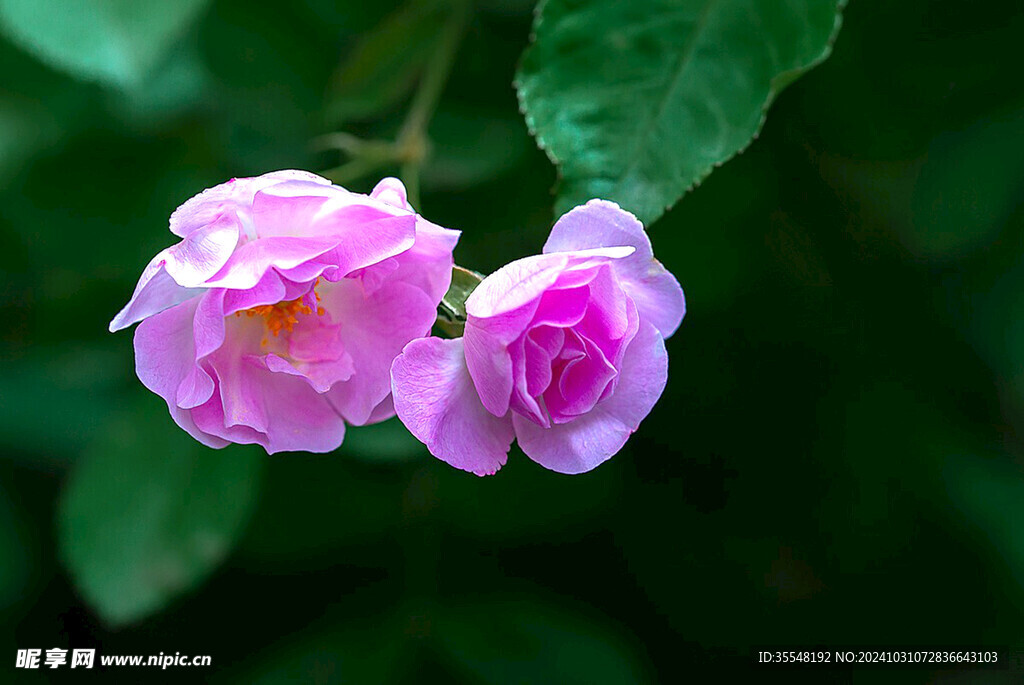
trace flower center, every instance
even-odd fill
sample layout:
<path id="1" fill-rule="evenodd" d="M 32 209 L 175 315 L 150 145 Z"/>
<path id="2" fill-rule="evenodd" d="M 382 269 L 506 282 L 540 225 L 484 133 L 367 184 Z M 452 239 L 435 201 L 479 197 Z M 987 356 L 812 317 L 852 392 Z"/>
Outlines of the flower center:
<path id="1" fill-rule="evenodd" d="M 266 327 L 276 338 L 282 331 L 291 332 L 298 321 L 298 314 L 304 314 L 309 315 L 315 313 L 308 294 L 303 297 L 270 305 L 261 305 L 253 307 L 244 311 L 247 317 L 262 316 L 265 320 Z M 325 313 L 325 309 L 319 305 L 320 295 L 315 291 L 315 287 L 310 291 L 314 296 L 316 305 L 315 310 L 316 315 L 321 316 Z M 236 311 L 236 317 L 244 313 Z"/>

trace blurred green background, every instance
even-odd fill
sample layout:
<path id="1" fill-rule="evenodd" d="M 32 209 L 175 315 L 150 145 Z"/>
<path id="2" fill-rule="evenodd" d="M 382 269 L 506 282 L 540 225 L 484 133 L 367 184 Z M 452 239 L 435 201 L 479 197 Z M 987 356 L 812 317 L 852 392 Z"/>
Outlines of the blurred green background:
<path id="1" fill-rule="evenodd" d="M 14 671 L 15 648 L 96 647 L 99 654 L 210 654 L 213 668 L 167 672 L 166 678 L 216 682 L 670 683 L 746 670 L 752 645 L 968 643 L 1024 648 L 1024 136 L 1024 80 L 1019 72 L 1024 10 L 1018 1 L 853 0 L 831 58 L 784 91 L 759 138 L 648 229 L 658 255 L 685 287 L 690 312 L 670 348 L 671 379 L 663 399 L 620 455 L 590 474 L 570 478 L 546 471 L 514 450 L 500 474 L 482 480 L 437 462 L 392 423 L 351 434 L 335 454 L 266 456 L 257 449 L 204 450 L 174 427 L 162 402 L 134 378 L 131 334 L 105 332 L 150 256 L 172 242 L 166 218 L 186 197 L 223 180 L 282 168 L 331 169 L 343 161 L 310 142 L 336 129 L 377 138 L 395 134 L 435 29 L 427 15 L 395 19 L 397 4 L 326 0 L 186 2 L 168 18 L 153 4 L 154 27 L 181 26 L 133 55 L 117 53 L 117 16 L 103 42 L 75 30 L 64 39 L 98 60 L 68 67 L 62 52 L 36 54 L 16 30 L 0 41 L 0 628 L 6 682 L 46 681 L 51 671 Z M 455 65 L 429 131 L 433 150 L 423 173 L 422 214 L 463 233 L 456 260 L 481 272 L 539 250 L 551 225 L 555 171 L 527 134 L 511 82 L 530 33 L 533 2 L 480 0 L 473 7 Z M 900 671 L 892 682 L 1016 682 L 1009 671 L 969 680 L 948 671 Z M 121 669 L 75 676 L 83 682 L 154 675 Z M 844 672 L 829 679 L 877 682 L 878 672 Z M 393 167 L 347 183 L 363 193 Z M 20 15 L 27 3 L 2 0 L 0 18 Z"/>

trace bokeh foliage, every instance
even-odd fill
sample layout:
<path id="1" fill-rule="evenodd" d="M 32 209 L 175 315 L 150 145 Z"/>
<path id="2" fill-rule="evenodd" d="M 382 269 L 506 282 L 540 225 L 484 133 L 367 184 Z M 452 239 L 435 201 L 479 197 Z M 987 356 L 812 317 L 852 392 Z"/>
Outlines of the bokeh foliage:
<path id="1" fill-rule="evenodd" d="M 688 296 L 688 318 L 668 345 L 672 364 L 666 396 L 620 455 L 591 474 L 569 478 L 546 472 L 515 451 L 498 476 L 480 480 L 434 461 L 393 422 L 351 435 L 336 454 L 264 456 L 250 450 L 205 451 L 173 428 L 163 403 L 134 380 L 130 333 L 105 333 L 147 259 L 170 242 L 166 217 L 184 198 L 224 179 L 282 168 L 329 169 L 345 161 L 311 142 L 337 130 L 375 140 L 391 140 L 400 129 L 446 5 L 334 1 L 170 3 L 134 20 L 150 3 L 90 0 L 73 11 L 42 11 L 55 3 L 0 0 L 0 307 L 5 325 L 0 332 L 0 635 L 10 647 L 95 646 L 104 654 L 211 653 L 214 682 L 675 682 L 707 679 L 744 666 L 751 645 L 844 642 L 1021 644 L 1024 385 L 1024 244 L 1021 200 L 1024 92 L 1017 65 L 1024 10 L 1010 1 L 856 0 L 848 5 L 831 58 L 780 93 L 758 139 L 649 227 L 658 257 L 679 277 Z M 464 230 L 457 261 L 482 273 L 540 249 L 553 216 L 557 171 L 531 140 L 512 84 L 534 25 L 533 2 L 482 0 L 474 3 L 448 84 L 429 125 L 430 152 L 422 173 L 422 212 L 437 223 Z M 362 192 L 401 164 L 385 161 L 349 186 Z M 80 523 L 100 506 L 122 525 L 105 532 Z M 38 42 L 59 21 L 78 21 L 69 41 Z M 949 682 L 946 675 L 903 671 L 899 682 Z M 87 49 L 100 32 L 106 52 Z"/>

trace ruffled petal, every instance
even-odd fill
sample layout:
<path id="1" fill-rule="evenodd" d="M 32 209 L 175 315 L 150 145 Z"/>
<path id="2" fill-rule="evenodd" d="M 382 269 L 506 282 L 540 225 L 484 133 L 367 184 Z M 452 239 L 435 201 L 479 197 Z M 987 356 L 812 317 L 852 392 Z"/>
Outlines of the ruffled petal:
<path id="1" fill-rule="evenodd" d="M 240 229 L 236 220 L 230 216 L 223 216 L 212 223 L 192 232 L 180 243 L 174 246 L 168 251 L 166 269 L 176 282 L 185 287 L 199 287 L 222 268 L 230 258 L 240 238 Z"/>
<path id="2" fill-rule="evenodd" d="M 332 451 L 342 444 L 345 432 L 345 423 L 323 395 L 317 394 L 302 379 L 282 374 L 276 374 L 254 366 L 252 370 L 264 374 L 259 380 L 260 394 L 252 399 L 259 401 L 260 413 L 268 419 L 262 431 L 240 423 L 231 425 L 217 394 L 205 404 L 192 410 L 192 416 L 197 426 L 208 433 L 237 444 L 259 444 L 270 454 L 285 451 L 302 451 L 320 453 Z"/>
<path id="3" fill-rule="evenodd" d="M 549 428 L 540 427 L 526 418 L 513 414 L 512 419 L 519 445 L 529 457 L 546 468 L 560 473 L 573 474 L 589 471 L 602 463 L 619 451 L 659 399 L 667 381 L 668 360 L 663 340 L 658 330 L 650 322 L 644 322 L 627 349 L 622 362 L 618 385 L 611 395 L 597 404 L 591 411 L 567 423 L 553 425 Z"/>
<path id="4" fill-rule="evenodd" d="M 415 216 L 390 216 L 365 224 L 349 225 L 329 236 L 310 238 L 288 237 L 273 237 L 250 241 L 239 246 L 221 270 L 204 284 L 209 287 L 221 287 L 235 289 L 248 289 L 257 285 L 271 267 L 292 280 L 308 280 L 311 275 L 307 263 L 315 259 L 321 273 L 329 266 L 334 268 L 341 276 L 397 255 L 409 249 L 415 241 Z M 288 273 L 294 269 L 301 273 Z"/>
<path id="5" fill-rule="evenodd" d="M 465 363 L 464 349 L 461 339 L 445 340 L 431 337 L 412 341 L 394 361 L 391 372 L 394 403 L 398 416 L 409 430 L 426 445 L 434 456 L 457 468 L 481 475 L 493 474 L 504 465 L 513 437 L 512 425 L 508 417 L 495 417 L 484 408 L 479 399 Z"/>
<path id="6" fill-rule="evenodd" d="M 596 276 L 596 269 L 611 259 L 617 259 L 633 253 L 630 247 L 551 255 L 538 255 L 513 262 L 485 278 L 467 300 L 466 305 L 468 316 L 464 333 L 467 363 L 483 405 L 494 415 L 503 416 L 509 409 L 514 383 L 514 366 L 508 347 L 519 339 L 534 322 L 545 295 L 551 291 L 553 307 L 539 318 L 538 325 L 544 324 L 550 316 L 552 321 L 571 319 L 580 312 L 568 303 L 564 312 L 555 306 L 564 296 L 575 302 L 581 294 L 571 292 L 573 286 L 580 286 Z M 559 290 L 564 284 L 567 289 L 564 294 Z"/>
<path id="7" fill-rule="evenodd" d="M 193 420 L 190 411 L 179 407 L 176 402 L 179 387 L 195 366 L 195 351 L 192 334 L 192 322 L 199 300 L 192 300 L 178 305 L 146 319 L 136 328 L 134 343 L 137 375 L 144 386 L 164 399 L 175 422 L 199 442 L 210 447 L 219 448 L 226 446 L 228 441 L 202 431 Z"/>
<path id="8" fill-rule="evenodd" d="M 178 284 L 165 270 L 166 257 L 169 250 L 165 250 L 156 256 L 145 269 L 128 303 L 111 321 L 108 327 L 111 332 L 115 332 L 181 303 L 202 293 L 203 289 L 185 288 Z"/>
<path id="9" fill-rule="evenodd" d="M 412 207 L 409 203 L 406 189 L 401 180 L 393 177 L 386 177 L 377 183 L 369 196 L 397 208 L 413 211 Z"/>
<path id="10" fill-rule="evenodd" d="M 513 261 L 485 278 L 465 301 L 468 315 L 479 318 L 489 318 L 513 312 L 539 297 L 562 279 L 568 278 L 571 272 L 587 270 L 610 259 L 622 259 L 633 253 L 633 247 L 611 247 L 573 252 L 536 255 Z"/>
<path id="11" fill-rule="evenodd" d="M 248 210 L 256 193 L 263 189 L 272 185 L 290 181 L 302 181 L 315 184 L 330 186 L 330 181 L 312 173 L 296 170 L 283 170 L 269 173 L 256 177 L 234 179 L 205 190 L 186 201 L 171 215 L 169 223 L 171 232 L 184 238 L 196 230 L 215 222 L 223 213 L 238 214 L 237 218 L 245 224 L 252 222 Z M 251 230 L 251 225 L 245 227 Z"/>
<path id="12" fill-rule="evenodd" d="M 402 282 L 388 283 L 372 293 L 367 294 L 357 279 L 344 279 L 335 284 L 325 284 L 321 288 L 321 302 L 339 327 L 338 335 L 343 349 L 352 358 L 355 372 L 349 380 L 334 384 L 328 394 L 333 404 L 349 422 L 355 425 L 363 425 L 369 421 L 374 410 L 390 393 L 390 368 L 392 361 L 410 341 L 428 334 L 436 318 L 436 305 L 421 290 Z"/>
<path id="13" fill-rule="evenodd" d="M 636 303 L 641 317 L 653 323 L 665 338 L 671 336 L 679 326 L 685 313 L 685 300 L 682 290 L 674 276 L 654 258 L 652 246 L 641 222 L 615 203 L 603 200 L 592 200 L 569 211 L 556 222 L 543 249 L 544 254 L 554 254 L 614 246 L 632 246 L 636 250 L 631 256 L 617 261 L 614 265 L 623 287 Z"/>

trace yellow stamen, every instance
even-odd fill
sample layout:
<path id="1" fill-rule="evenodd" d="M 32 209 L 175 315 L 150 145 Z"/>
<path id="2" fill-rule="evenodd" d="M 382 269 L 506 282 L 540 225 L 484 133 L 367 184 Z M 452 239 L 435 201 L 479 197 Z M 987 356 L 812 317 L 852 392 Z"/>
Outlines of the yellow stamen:
<path id="1" fill-rule="evenodd" d="M 301 298 L 293 300 L 280 302 L 272 305 L 259 305 L 243 311 L 247 317 L 261 316 L 265 318 L 267 329 L 272 333 L 274 337 L 278 337 L 281 331 L 291 332 L 298 321 L 297 315 L 302 314 L 310 315 L 314 312 L 313 308 L 303 303 Z M 321 306 L 317 306 L 315 311 L 318 316 L 324 315 L 327 311 Z M 318 304 L 321 296 L 314 290 L 315 298 Z M 236 317 L 241 316 L 242 312 L 235 313 Z M 261 344 L 266 345 L 267 342 L 265 338 Z"/>

